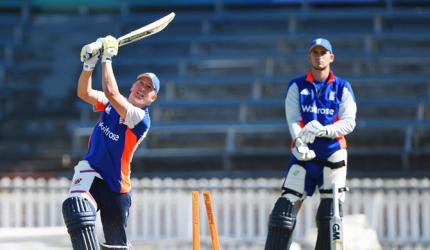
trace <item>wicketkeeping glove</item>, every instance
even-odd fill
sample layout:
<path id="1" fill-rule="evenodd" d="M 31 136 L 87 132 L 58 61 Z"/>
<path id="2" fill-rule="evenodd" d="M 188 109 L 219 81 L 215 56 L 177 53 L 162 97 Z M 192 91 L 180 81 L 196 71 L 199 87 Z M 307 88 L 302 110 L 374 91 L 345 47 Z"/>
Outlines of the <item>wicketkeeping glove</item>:
<path id="1" fill-rule="evenodd" d="M 309 122 L 308 122 L 298 135 L 299 139 L 300 137 L 304 143 L 313 143 L 316 137 L 320 137 L 325 136 L 327 135 L 327 131 L 325 127 L 326 126 L 321 125 L 317 120 L 313 120 Z"/>
<path id="2" fill-rule="evenodd" d="M 293 155 L 300 161 L 308 161 L 314 159 L 316 156 L 314 151 L 309 149 L 309 148 L 306 143 L 305 143 L 299 138 L 297 138 L 294 143 L 294 147 L 292 151 Z"/>
<path id="3" fill-rule="evenodd" d="M 110 35 L 109 35 L 100 40 L 103 42 L 103 48 L 102 63 L 107 61 L 111 61 L 113 56 L 116 56 L 118 53 L 118 42 L 116 38 Z"/>
<path id="4" fill-rule="evenodd" d="M 82 63 L 83 61 L 83 70 L 90 71 L 92 71 L 95 67 L 100 56 L 101 51 L 102 47 L 102 42 L 98 41 L 94 42 L 86 45 L 82 47 L 80 54 L 80 59 Z"/>

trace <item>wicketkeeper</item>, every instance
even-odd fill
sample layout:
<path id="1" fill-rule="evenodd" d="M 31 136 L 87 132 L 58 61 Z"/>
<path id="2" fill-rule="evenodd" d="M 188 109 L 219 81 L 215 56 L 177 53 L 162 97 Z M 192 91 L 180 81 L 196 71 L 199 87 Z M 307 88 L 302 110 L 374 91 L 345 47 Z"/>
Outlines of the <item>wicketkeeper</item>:
<path id="1" fill-rule="evenodd" d="M 284 250 L 289 249 L 291 238 L 296 222 L 296 216 L 304 199 L 308 196 L 312 196 L 317 187 L 321 198 L 316 217 L 318 235 L 315 250 L 330 250 L 329 225 L 333 210 L 333 197 L 332 184 L 336 182 L 339 196 L 334 198 L 344 201 L 346 186 L 347 159 L 346 142 L 344 136 L 352 132 L 355 127 L 356 109 L 355 98 L 350 83 L 334 75 L 330 68 L 330 64 L 334 61 L 333 49 L 329 41 L 325 39 L 319 38 L 311 42 L 308 53 L 308 58 L 311 68 L 306 75 L 292 80 L 288 86 L 285 103 L 286 116 L 292 140 L 292 154 L 290 164 L 282 188 L 282 195 L 275 204 L 269 219 L 269 230 L 265 246 L 265 250 Z"/>
<path id="2" fill-rule="evenodd" d="M 127 221 L 131 202 L 130 164 L 135 150 L 145 137 L 150 127 L 150 118 L 148 110 L 148 106 L 157 99 L 157 94 L 160 88 L 160 81 L 154 73 L 142 73 L 137 76 L 136 81 L 132 84 L 128 98 L 124 97 L 119 91 L 112 66 L 112 58 L 118 54 L 118 40 L 111 36 L 107 36 L 84 46 L 81 51 L 81 61 L 83 61 L 83 69 L 79 78 L 77 95 L 84 101 L 92 105 L 94 110 L 101 113 L 91 135 L 86 155 L 76 166 L 68 198 L 63 203 L 62 211 L 64 219 L 74 250 L 114 249 L 130 249 L 126 234 Z M 101 56 L 102 70 L 102 82 L 103 92 L 92 88 L 92 71 Z M 100 211 L 101 220 L 103 227 L 105 242 L 99 245 L 95 231 L 96 211 Z"/>

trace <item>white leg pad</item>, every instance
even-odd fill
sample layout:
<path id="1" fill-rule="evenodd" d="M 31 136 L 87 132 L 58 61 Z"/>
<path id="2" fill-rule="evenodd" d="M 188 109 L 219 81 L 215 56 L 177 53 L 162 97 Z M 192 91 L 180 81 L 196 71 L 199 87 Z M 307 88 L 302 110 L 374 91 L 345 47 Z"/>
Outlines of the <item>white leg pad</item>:
<path id="1" fill-rule="evenodd" d="M 102 179 L 102 177 L 93 169 L 91 167 L 87 161 L 81 160 L 74 168 L 74 174 L 69 191 L 69 197 L 80 197 L 85 199 L 89 201 L 92 206 L 94 207 L 94 211 L 97 211 L 97 203 L 89 192 L 92 184 L 95 177 Z"/>
<path id="2" fill-rule="evenodd" d="M 285 194 L 284 196 L 293 203 L 299 200 L 303 200 L 306 196 L 305 191 L 305 183 L 306 171 L 302 166 L 295 164 L 293 164 L 290 168 L 284 182 L 283 187 L 286 188 L 293 190 L 299 193 L 303 194 L 303 196 L 299 197 L 293 194 L 289 193 Z"/>
<path id="3" fill-rule="evenodd" d="M 345 149 L 341 149 L 332 154 L 327 160 L 331 162 L 336 162 L 345 161 L 346 166 L 335 169 L 330 168 L 325 166 L 323 170 L 323 182 L 322 189 L 327 190 L 332 190 L 332 184 L 335 183 L 337 187 L 341 188 L 346 186 L 347 163 L 347 152 Z M 343 203 L 345 199 L 345 192 L 338 192 L 338 199 Z M 321 198 L 333 198 L 333 196 L 330 192 L 330 194 L 321 194 Z"/>

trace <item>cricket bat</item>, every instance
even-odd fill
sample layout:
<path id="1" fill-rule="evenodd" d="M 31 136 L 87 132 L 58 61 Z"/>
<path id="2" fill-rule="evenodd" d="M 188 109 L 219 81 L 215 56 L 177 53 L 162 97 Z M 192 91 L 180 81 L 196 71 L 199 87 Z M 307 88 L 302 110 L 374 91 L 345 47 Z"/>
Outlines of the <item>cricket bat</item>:
<path id="1" fill-rule="evenodd" d="M 118 38 L 118 44 L 120 47 L 137 41 L 144 38 L 157 33 L 161 31 L 173 20 L 175 16 L 175 12 L 171 12 L 171 13 L 145 26 L 131 32 Z"/>
<path id="2" fill-rule="evenodd" d="M 340 217 L 339 210 L 339 201 L 337 197 L 338 195 L 338 188 L 334 182 L 332 186 L 333 196 L 333 215 L 331 219 L 330 220 L 330 238 L 331 250 L 342 250 L 344 249 L 343 238 L 343 231 L 342 218 Z"/>

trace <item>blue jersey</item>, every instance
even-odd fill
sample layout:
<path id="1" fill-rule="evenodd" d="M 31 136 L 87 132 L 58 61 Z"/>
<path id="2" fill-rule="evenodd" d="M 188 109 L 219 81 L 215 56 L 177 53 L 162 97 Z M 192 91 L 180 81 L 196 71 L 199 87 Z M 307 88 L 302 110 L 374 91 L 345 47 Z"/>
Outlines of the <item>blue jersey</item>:
<path id="1" fill-rule="evenodd" d="M 99 99 L 99 103 L 94 107 L 96 111 L 103 111 L 96 125 L 93 130 L 89 140 L 88 150 L 84 159 L 88 161 L 91 167 L 99 173 L 106 182 L 110 189 L 115 192 L 124 193 L 129 192 L 131 188 L 130 177 L 130 165 L 134 152 L 140 143 L 144 138 L 150 127 L 150 119 L 147 107 L 141 109 L 130 104 L 127 109 L 127 114 L 124 121 L 120 116 L 116 110 L 110 105 L 103 94 Z"/>
<path id="2" fill-rule="evenodd" d="M 346 148 L 346 142 L 344 136 L 352 131 L 355 127 L 356 107 L 355 98 L 350 83 L 336 76 L 331 71 L 326 82 L 317 87 L 312 74 L 310 70 L 307 75 L 292 80 L 288 86 L 286 100 L 285 104 L 287 120 L 292 139 L 295 140 L 303 127 L 309 122 L 313 120 L 317 120 L 324 126 L 326 126 L 328 135 L 324 137 L 317 137 L 313 143 L 308 144 L 309 148 L 315 151 L 317 159 L 325 160 L 332 154 L 342 148 Z"/>

